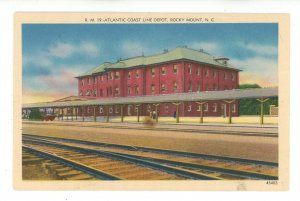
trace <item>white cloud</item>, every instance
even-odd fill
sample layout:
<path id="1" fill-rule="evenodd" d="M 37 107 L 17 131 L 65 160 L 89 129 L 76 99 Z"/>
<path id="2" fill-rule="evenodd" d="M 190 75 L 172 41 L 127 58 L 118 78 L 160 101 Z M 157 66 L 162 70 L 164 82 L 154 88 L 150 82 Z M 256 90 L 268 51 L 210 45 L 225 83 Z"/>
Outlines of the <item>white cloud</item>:
<path id="1" fill-rule="evenodd" d="M 100 52 L 99 48 L 97 46 L 90 42 L 82 42 L 78 50 L 78 52 L 88 55 L 92 57 L 98 56 Z"/>
<path id="2" fill-rule="evenodd" d="M 33 64 L 40 67 L 48 67 L 52 65 L 53 64 L 51 60 L 48 56 L 42 53 L 35 55 L 24 55 L 22 58 L 23 65 L 26 65 Z"/>
<path id="3" fill-rule="evenodd" d="M 54 45 L 52 46 L 48 48 L 48 49 L 50 56 L 52 56 L 62 58 L 66 58 L 70 56 L 76 51 L 76 47 L 74 45 L 67 43 L 62 42 L 58 42 Z"/>
<path id="4" fill-rule="evenodd" d="M 122 44 L 121 48 L 123 55 L 127 57 L 139 56 L 143 54 L 143 53 L 145 54 L 150 52 L 149 48 L 145 47 L 142 43 L 138 42 L 130 41 L 126 41 Z"/>
<path id="5" fill-rule="evenodd" d="M 67 58 L 75 54 L 79 54 L 86 55 L 92 57 L 98 56 L 100 51 L 98 47 L 94 44 L 90 42 L 86 41 L 84 41 L 78 44 L 74 44 L 62 42 L 57 42 L 52 46 L 49 47 L 48 50 L 49 55 L 54 57 L 63 58 Z"/>
<path id="6" fill-rule="evenodd" d="M 268 56 L 276 56 L 278 54 L 278 50 L 277 46 L 271 45 L 266 45 L 250 43 L 244 44 L 246 43 L 239 43 L 238 46 L 242 48 L 244 48 L 253 52 L 257 54 L 257 55 Z"/>
<path id="7" fill-rule="evenodd" d="M 240 73 L 242 80 L 241 78 L 241 83 L 249 82 L 254 81 L 251 83 L 257 83 L 262 85 L 263 86 L 267 85 L 270 86 L 274 85 L 272 86 L 278 85 L 278 67 L 277 60 L 275 59 L 266 58 L 261 56 L 259 56 L 255 57 L 247 58 L 243 60 L 239 60 L 235 59 L 231 60 L 232 63 L 235 67 L 244 70 Z"/>
<path id="8" fill-rule="evenodd" d="M 206 52 L 214 55 L 220 55 L 221 53 L 221 47 L 218 43 L 214 42 L 193 42 L 188 45 L 188 46 L 194 49 L 198 49 L 196 50 L 202 49 Z"/>

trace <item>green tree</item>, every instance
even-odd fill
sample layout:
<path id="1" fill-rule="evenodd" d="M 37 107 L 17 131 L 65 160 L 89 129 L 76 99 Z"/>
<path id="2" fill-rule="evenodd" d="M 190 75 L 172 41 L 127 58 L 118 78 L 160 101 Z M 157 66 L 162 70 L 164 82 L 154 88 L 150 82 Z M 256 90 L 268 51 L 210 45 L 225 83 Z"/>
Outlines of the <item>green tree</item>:
<path id="1" fill-rule="evenodd" d="M 259 102 L 255 99 L 241 99 L 239 102 L 239 114 L 242 115 L 259 115 L 260 113 L 260 106 Z M 270 105 L 273 105 L 278 106 L 278 99 L 277 97 L 275 98 L 271 98 L 267 101 L 264 104 L 264 109 L 263 113 L 266 115 L 270 114 L 269 113 L 269 109 Z M 257 84 L 243 84 L 238 87 L 241 89 L 245 89 L 258 88 L 262 88 Z"/>
<path id="2" fill-rule="evenodd" d="M 41 120 L 42 118 L 42 114 L 39 109 L 32 109 L 29 115 L 29 119 L 32 120 Z"/>

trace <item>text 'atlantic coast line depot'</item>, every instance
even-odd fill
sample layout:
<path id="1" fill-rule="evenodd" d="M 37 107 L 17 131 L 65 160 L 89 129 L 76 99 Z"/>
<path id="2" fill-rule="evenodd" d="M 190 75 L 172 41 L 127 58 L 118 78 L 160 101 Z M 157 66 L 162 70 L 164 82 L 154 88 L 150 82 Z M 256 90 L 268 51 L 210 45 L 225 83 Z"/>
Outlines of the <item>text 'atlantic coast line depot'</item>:
<path id="1" fill-rule="evenodd" d="M 257 98 L 261 106 L 261 125 L 263 122 L 263 103 L 270 97 L 278 97 L 278 87 L 269 88 L 253 89 L 243 90 L 239 89 L 239 74 L 240 70 L 231 65 L 229 59 L 225 57 L 216 57 L 206 53 L 203 49 L 197 50 L 182 46 L 169 51 L 167 50 L 159 54 L 148 56 L 143 55 L 131 58 L 123 59 L 121 58 L 114 63 L 106 62 L 76 77 L 78 80 L 78 96 L 67 97 L 53 102 L 43 103 L 23 104 L 23 116 L 27 116 L 31 109 L 35 108 L 44 109 L 45 114 L 51 113 L 62 120 L 67 117 L 80 116 L 84 119 L 84 117 L 93 116 L 95 121 L 98 116 L 106 116 L 106 121 L 109 121 L 109 117 L 120 116 L 123 123 L 123 116 L 138 116 L 138 121 L 140 116 L 148 116 L 152 117 L 158 121 L 158 116 L 164 117 L 175 117 L 178 124 L 179 116 L 188 117 L 193 117 L 200 116 L 200 123 L 203 123 L 203 116 L 218 116 L 229 117 L 229 124 L 232 116 L 239 116 L 239 99 L 246 98 Z"/>

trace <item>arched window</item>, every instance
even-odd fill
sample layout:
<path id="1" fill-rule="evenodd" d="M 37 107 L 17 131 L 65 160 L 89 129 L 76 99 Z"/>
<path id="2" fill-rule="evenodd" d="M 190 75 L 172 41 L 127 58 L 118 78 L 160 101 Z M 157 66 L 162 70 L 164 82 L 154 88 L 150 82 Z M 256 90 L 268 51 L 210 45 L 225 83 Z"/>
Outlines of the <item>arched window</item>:
<path id="1" fill-rule="evenodd" d="M 102 114 L 104 110 L 103 111 L 103 106 L 100 106 L 99 108 L 99 112 Z"/>

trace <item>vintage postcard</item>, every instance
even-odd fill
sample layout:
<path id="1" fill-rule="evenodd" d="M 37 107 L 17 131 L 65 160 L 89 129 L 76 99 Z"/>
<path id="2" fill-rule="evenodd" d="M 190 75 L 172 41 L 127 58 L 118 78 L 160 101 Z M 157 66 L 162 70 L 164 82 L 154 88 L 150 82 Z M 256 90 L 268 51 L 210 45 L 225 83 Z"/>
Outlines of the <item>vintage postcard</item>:
<path id="1" fill-rule="evenodd" d="M 180 13 L 15 13 L 14 45 L 14 187 L 19 190 L 218 190 L 244 191 L 251 190 L 288 190 L 289 182 L 289 16 L 285 14 L 222 14 Z"/>

